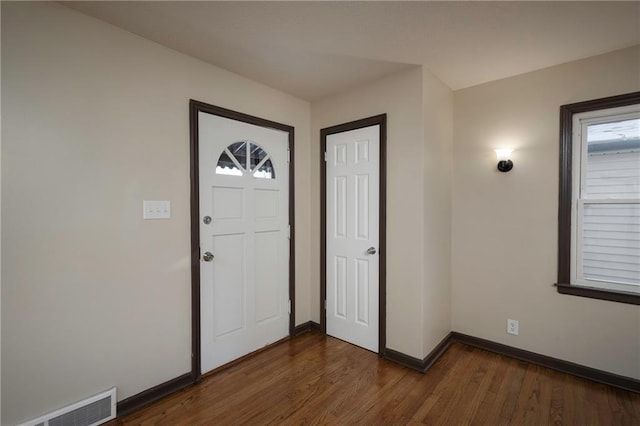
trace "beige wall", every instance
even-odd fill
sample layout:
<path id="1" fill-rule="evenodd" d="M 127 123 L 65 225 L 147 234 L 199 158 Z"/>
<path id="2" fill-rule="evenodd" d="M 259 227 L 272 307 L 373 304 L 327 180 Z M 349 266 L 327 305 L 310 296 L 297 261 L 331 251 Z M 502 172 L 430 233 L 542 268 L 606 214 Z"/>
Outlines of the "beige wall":
<path id="1" fill-rule="evenodd" d="M 552 284 L 556 282 L 557 266 L 558 155 L 559 105 L 640 90 L 640 48 L 635 47 L 455 92 L 455 117 L 453 217 L 453 329 L 464 333 L 634 378 L 640 378 L 640 307 L 631 305 L 558 294 Z M 494 149 L 503 146 L 514 147 L 514 169 L 507 174 L 497 173 Z M 520 336 L 506 335 L 506 318 L 520 320 Z"/>
<path id="2" fill-rule="evenodd" d="M 188 102 L 191 98 L 296 126 L 296 241 L 297 323 L 309 320 L 309 243 L 310 239 L 309 150 L 310 107 L 308 103 L 180 54 L 54 3 L 2 3 L 2 13 L 2 226 L 2 346 L 3 424 L 14 424 L 116 385 L 120 400 L 190 371 L 189 146 Z M 172 220 L 143 222 L 141 214 L 142 199 L 167 199 L 172 201 Z"/>
<path id="3" fill-rule="evenodd" d="M 312 158 L 321 158 L 319 132 L 323 128 L 383 113 L 387 113 L 387 325 L 387 347 L 421 359 L 451 331 L 450 284 L 451 248 L 450 244 L 453 95 L 449 88 L 422 67 L 415 67 L 333 97 L 312 104 L 311 140 L 313 149 Z M 313 245 L 313 259 L 318 259 L 312 268 L 312 319 L 319 320 L 319 265 L 319 241 Z M 320 226 L 319 197 L 313 197 L 312 222 L 316 231 Z M 312 190 L 319 195 L 319 162 L 312 162 Z"/>
<path id="4" fill-rule="evenodd" d="M 423 251 L 422 241 L 423 229 L 422 219 L 423 213 L 422 196 L 423 192 L 422 161 L 424 150 L 424 129 L 422 125 L 422 67 L 416 67 L 338 95 L 312 104 L 311 144 L 312 148 L 311 158 L 319 160 L 312 162 L 312 222 L 315 235 L 319 235 L 320 221 L 320 172 L 320 129 L 379 114 L 387 113 L 387 327 L 387 347 L 421 359 L 423 348 L 421 330 L 423 273 L 422 269 Z M 319 238 L 312 246 L 314 266 L 312 270 L 312 319 L 319 322 L 319 279 L 320 243 Z"/>
<path id="5" fill-rule="evenodd" d="M 423 246 L 423 273 L 424 277 L 423 294 L 423 347 L 422 358 L 426 355 L 451 332 L 451 250 L 452 210 L 451 193 L 453 161 L 453 92 L 430 72 L 423 67 L 423 121 L 425 138 L 424 142 L 423 177 L 423 225 L 424 229 Z"/>
<path id="6" fill-rule="evenodd" d="M 417 358 L 425 357 L 450 329 L 640 379 L 640 310 L 637 306 L 559 295 L 551 285 L 556 277 L 558 109 L 561 104 L 640 90 L 640 48 L 629 49 L 451 93 L 449 89 L 424 68 L 416 67 L 318 102 L 313 105 L 160 46 L 54 3 L 2 3 L 2 247 L 2 423 L 10 425 L 116 385 L 121 400 L 190 370 L 189 187 L 188 99 L 192 98 L 288 124 L 296 127 L 296 323 L 319 319 L 320 128 L 384 113 L 388 116 L 387 347 Z M 171 199 L 171 221 L 141 221 L 142 199 Z M 507 175 L 496 172 L 494 147 L 514 146 L 515 169 Z M 520 337 L 506 335 L 506 318 L 520 320 Z"/>

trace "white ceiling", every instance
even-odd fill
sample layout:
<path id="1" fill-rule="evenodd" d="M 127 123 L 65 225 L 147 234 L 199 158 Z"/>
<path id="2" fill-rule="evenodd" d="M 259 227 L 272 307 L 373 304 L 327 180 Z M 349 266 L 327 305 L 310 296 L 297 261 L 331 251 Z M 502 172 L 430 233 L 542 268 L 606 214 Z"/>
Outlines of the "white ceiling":
<path id="1" fill-rule="evenodd" d="M 423 64 L 452 89 L 458 89 L 558 64 L 640 44 L 640 2 L 419 2 L 267 2 L 152 2 L 89 2 L 64 2 L 67 6 L 189 55 L 305 99 L 314 100 L 334 94 L 348 87 L 369 81 L 416 64 Z"/>

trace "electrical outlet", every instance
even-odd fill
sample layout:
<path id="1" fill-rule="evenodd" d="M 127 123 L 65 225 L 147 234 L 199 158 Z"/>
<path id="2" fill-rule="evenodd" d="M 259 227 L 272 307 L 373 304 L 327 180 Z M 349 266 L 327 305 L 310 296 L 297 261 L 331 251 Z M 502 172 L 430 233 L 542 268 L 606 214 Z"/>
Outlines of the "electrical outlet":
<path id="1" fill-rule="evenodd" d="M 519 321 L 510 319 L 508 319 L 507 322 L 507 332 L 508 334 L 517 335 L 519 334 Z"/>

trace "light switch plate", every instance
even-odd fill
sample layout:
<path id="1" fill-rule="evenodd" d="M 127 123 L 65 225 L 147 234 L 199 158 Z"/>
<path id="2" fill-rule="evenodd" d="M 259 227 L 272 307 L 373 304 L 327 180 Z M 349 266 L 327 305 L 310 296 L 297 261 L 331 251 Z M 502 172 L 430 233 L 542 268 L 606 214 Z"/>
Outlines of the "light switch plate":
<path id="1" fill-rule="evenodd" d="M 170 201 L 160 200 L 162 201 L 154 200 L 143 200 L 143 219 L 169 219 L 171 216 L 171 205 Z"/>

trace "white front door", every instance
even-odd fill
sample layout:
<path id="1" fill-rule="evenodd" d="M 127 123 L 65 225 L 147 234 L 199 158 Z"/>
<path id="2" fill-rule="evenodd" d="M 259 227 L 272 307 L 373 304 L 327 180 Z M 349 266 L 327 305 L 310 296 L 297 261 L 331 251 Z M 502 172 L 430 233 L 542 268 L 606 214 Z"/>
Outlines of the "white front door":
<path id="1" fill-rule="evenodd" d="M 204 373 L 287 336 L 289 324 L 289 258 L 288 133 L 238 121 L 203 112 L 198 112 L 198 131 L 200 240 L 201 372 Z"/>
<path id="2" fill-rule="evenodd" d="M 378 338 L 379 324 L 378 306 L 379 296 L 379 235 L 380 125 L 367 127 L 328 135 L 326 141 L 326 322 L 327 334 L 376 352 L 379 346 Z"/>

